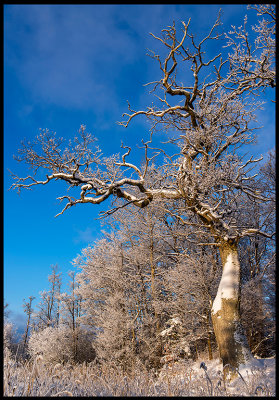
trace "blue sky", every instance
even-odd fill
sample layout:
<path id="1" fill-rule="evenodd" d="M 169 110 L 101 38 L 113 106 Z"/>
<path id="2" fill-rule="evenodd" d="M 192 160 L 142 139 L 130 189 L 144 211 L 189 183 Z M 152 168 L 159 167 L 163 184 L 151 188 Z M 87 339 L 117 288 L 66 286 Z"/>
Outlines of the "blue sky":
<path id="1" fill-rule="evenodd" d="M 58 218 L 53 218 L 62 208 L 56 198 L 64 194 L 64 186 L 54 182 L 46 187 L 37 187 L 31 191 L 23 191 L 20 196 L 14 191 L 7 191 L 12 182 L 8 169 L 21 175 L 27 170 L 13 160 L 22 139 L 33 139 L 38 133 L 39 128 L 47 128 L 67 139 L 75 135 L 81 124 L 85 124 L 88 130 L 98 138 L 100 147 L 106 155 L 119 152 L 121 141 L 129 145 L 140 144 L 141 138 L 148 137 L 147 125 L 141 119 L 135 122 L 127 129 L 117 125 L 123 112 L 127 112 L 127 99 L 134 109 L 141 109 L 150 104 L 152 100 L 144 84 L 158 78 L 158 67 L 152 59 L 146 56 L 147 49 L 157 49 L 158 45 L 148 32 L 159 35 L 161 30 L 175 21 L 178 28 L 180 20 L 188 21 L 191 16 L 191 31 L 199 35 L 208 32 L 217 17 L 218 11 L 222 7 L 223 28 L 227 30 L 231 24 L 240 25 L 245 14 L 254 22 L 254 13 L 247 10 L 246 5 L 206 5 L 4 5 L 4 298 L 10 305 L 11 317 L 19 322 L 22 314 L 22 301 L 32 295 L 39 299 L 39 292 L 48 286 L 47 278 L 52 264 L 58 264 L 65 280 L 67 272 L 73 269 L 71 262 L 86 245 L 100 237 L 102 228 L 97 213 L 107 208 L 110 203 L 97 206 L 85 205 L 74 207 Z M 259 132 L 259 141 L 252 151 L 256 154 L 264 154 L 274 146 L 274 106 L 269 104 L 266 111 L 260 115 L 264 129 Z"/>

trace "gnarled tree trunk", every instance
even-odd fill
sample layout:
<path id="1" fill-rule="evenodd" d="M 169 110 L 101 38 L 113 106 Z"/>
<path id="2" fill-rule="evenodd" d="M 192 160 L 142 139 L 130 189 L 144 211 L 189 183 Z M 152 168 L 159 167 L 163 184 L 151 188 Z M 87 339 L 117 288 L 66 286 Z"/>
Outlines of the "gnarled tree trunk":
<path id="1" fill-rule="evenodd" d="M 239 368 L 240 364 L 245 364 L 253 357 L 250 351 L 247 340 L 240 322 L 239 304 L 240 298 L 240 265 L 238 255 L 237 242 L 233 241 L 229 241 L 221 240 L 219 248 L 223 267 L 223 271 L 217 294 L 213 304 L 211 312 L 213 325 L 214 330 L 219 350 L 220 356 L 223 362 L 223 366 L 228 365 L 234 368 Z"/>

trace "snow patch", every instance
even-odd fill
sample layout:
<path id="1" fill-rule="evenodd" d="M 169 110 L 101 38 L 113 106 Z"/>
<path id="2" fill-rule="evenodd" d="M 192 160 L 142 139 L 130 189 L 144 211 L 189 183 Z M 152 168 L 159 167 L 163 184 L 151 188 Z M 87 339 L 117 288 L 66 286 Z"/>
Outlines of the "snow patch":
<path id="1" fill-rule="evenodd" d="M 161 331 L 160 335 L 163 337 L 167 335 L 171 335 L 173 333 L 175 326 L 181 326 L 182 324 L 182 322 L 180 318 L 178 317 L 174 317 L 170 319 L 167 322 L 169 326 L 169 327 L 162 331 Z"/>
<path id="2" fill-rule="evenodd" d="M 212 310 L 212 314 L 216 314 L 221 308 L 222 303 L 222 299 L 229 299 L 234 298 L 238 295 L 239 281 L 239 272 L 240 268 L 237 254 L 236 252 L 228 254 L 223 270 L 222 277 L 218 289 L 216 297 L 213 303 Z"/>
<path id="3" fill-rule="evenodd" d="M 200 358 L 193 362 L 189 361 L 183 362 L 177 362 L 168 366 L 164 366 L 160 372 L 158 382 L 160 383 L 166 381 L 167 376 L 170 385 L 175 383 L 181 386 L 187 386 L 194 391 L 193 396 L 198 397 L 199 392 L 194 388 L 199 387 L 204 387 L 203 397 L 212 388 L 212 394 L 208 393 L 213 396 L 222 395 L 226 397 L 232 396 L 241 397 L 245 396 L 254 397 L 257 389 L 263 390 L 263 394 L 268 394 L 268 396 L 275 396 L 275 391 L 276 387 L 275 383 L 276 379 L 275 372 L 275 358 L 271 359 L 253 359 L 248 363 L 240 366 L 239 373 L 232 381 L 227 379 L 224 385 L 223 367 L 222 363 L 219 359 L 205 360 Z M 201 364 L 205 364 L 205 368 L 201 368 Z"/>

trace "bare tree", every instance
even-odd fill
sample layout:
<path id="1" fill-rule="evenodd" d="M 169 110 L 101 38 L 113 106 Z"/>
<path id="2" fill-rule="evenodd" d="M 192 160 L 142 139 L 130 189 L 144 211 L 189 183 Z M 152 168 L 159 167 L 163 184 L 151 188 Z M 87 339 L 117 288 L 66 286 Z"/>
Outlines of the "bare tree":
<path id="1" fill-rule="evenodd" d="M 79 284 L 79 294 L 81 295 L 86 311 L 81 319 L 82 323 L 88 326 L 92 331 L 96 333 L 96 348 L 98 360 L 106 362 L 113 361 L 117 361 L 119 365 L 126 369 L 133 363 L 135 352 L 135 334 L 134 329 L 135 315 L 138 316 L 135 304 L 136 298 L 130 288 L 133 286 L 133 281 L 127 277 L 127 273 L 124 265 L 123 252 L 121 248 L 121 244 L 118 239 L 112 235 L 95 243 L 94 247 L 89 246 L 83 250 L 81 255 L 75 260 L 75 264 L 82 268 L 82 272 L 77 277 Z"/>
<path id="2" fill-rule="evenodd" d="M 27 343 L 29 330 L 31 321 L 31 317 L 33 313 L 32 305 L 32 301 L 36 298 L 33 296 L 29 296 L 29 300 L 27 303 L 24 299 L 23 305 L 24 311 L 27 315 L 27 320 L 26 327 L 24 335 L 23 346 L 23 351 L 25 350 Z"/>
<path id="3" fill-rule="evenodd" d="M 70 280 L 69 285 L 70 289 L 70 293 L 60 293 L 61 283 L 61 273 L 57 272 L 59 266 L 55 265 L 51 267 L 53 272 L 47 277 L 50 283 L 50 290 L 41 292 L 42 301 L 38 304 L 39 311 L 34 315 L 33 322 L 34 328 L 31 333 L 28 342 L 28 352 L 31 357 L 35 357 L 39 354 L 43 355 L 44 360 L 51 363 L 65 361 L 77 362 L 92 361 L 95 357 L 95 352 L 92 346 L 92 334 L 81 327 L 80 320 L 81 312 L 81 297 L 78 293 L 78 289 L 79 283 L 77 282 L 75 272 L 69 272 Z M 31 308 L 28 303 L 28 310 Z M 26 325 L 30 326 L 30 322 Z"/>
<path id="4" fill-rule="evenodd" d="M 50 289 L 47 291 L 45 290 L 40 293 L 41 297 L 41 300 L 37 307 L 38 311 L 34 314 L 35 322 L 36 329 L 43 329 L 48 326 L 58 326 L 59 318 L 60 306 L 60 302 L 59 297 L 61 285 L 61 273 L 58 273 L 58 266 L 56 265 L 51 266 L 52 272 L 48 277 L 50 284 Z"/>
<path id="5" fill-rule="evenodd" d="M 274 34 L 274 6 L 270 6 L 269 11 L 259 13 L 272 19 L 268 24 L 261 20 L 255 30 L 258 34 L 258 40 L 250 45 L 246 30 L 247 22 L 242 32 L 234 30 L 227 35 L 228 44 L 233 50 L 232 56 L 221 50 L 221 33 L 217 33 L 220 22 L 219 16 L 208 34 L 199 42 L 189 30 L 190 21 L 182 23 L 182 36 L 177 31 L 175 24 L 164 29 L 160 37 L 153 35 L 162 45 L 166 55 L 162 57 L 154 52 L 149 54 L 158 63 L 161 77 L 150 84 L 156 95 L 156 102 L 145 110 L 135 111 L 129 106 L 129 113 L 124 114 L 126 120 L 120 123 L 126 128 L 136 116 L 145 116 L 151 123 L 150 140 L 143 142 L 146 163 L 139 167 L 127 160 L 132 149 L 122 145 L 125 152 L 121 158 L 115 156 L 104 158 L 98 148 L 92 148 L 94 141 L 82 125 L 79 136 L 62 151 L 62 139 L 58 139 L 48 131 L 42 131 L 34 143 L 23 143 L 16 160 L 27 163 L 35 173 L 23 178 L 15 176 L 14 189 L 31 188 L 36 185 L 45 185 L 54 180 L 64 180 L 71 188 L 80 187 L 79 198 L 65 195 L 58 199 L 68 201 L 60 214 L 74 205 L 85 203 L 99 204 L 111 196 L 124 200 L 120 207 L 132 204 L 143 209 L 155 199 L 181 200 L 189 214 L 193 214 L 195 221 L 203 232 L 207 231 L 211 238 L 206 244 L 218 247 L 223 267 L 223 272 L 211 313 L 215 334 L 223 364 L 236 368 L 250 359 L 251 355 L 240 321 L 239 309 L 240 289 L 240 267 L 238 245 L 241 238 L 256 234 L 272 237 L 274 233 L 267 233 L 255 226 L 252 220 L 242 224 L 240 216 L 243 210 L 239 197 L 244 196 L 258 202 L 268 202 L 269 198 L 263 194 L 251 172 L 253 168 L 262 159 L 246 158 L 238 154 L 238 147 L 254 142 L 254 124 L 257 110 L 262 105 L 256 97 L 265 87 L 275 85 L 273 45 L 268 38 Z M 152 147 L 152 138 L 157 130 L 165 130 L 172 134 L 168 142 L 178 148 L 176 153 L 166 144 L 158 149 Z M 148 173 L 154 162 L 160 163 L 160 179 L 148 180 Z M 212 56 L 205 51 L 210 41 L 215 41 L 220 52 Z M 35 175 L 37 170 L 47 169 L 46 180 L 38 180 Z M 183 69 L 188 71 L 187 82 L 181 84 Z M 104 213 L 110 215 L 115 209 Z"/>
<path id="6" fill-rule="evenodd" d="M 168 262 L 167 255 L 168 243 L 168 237 L 160 219 L 160 211 L 156 202 L 152 202 L 147 212 L 128 207 L 115 214 L 109 219 L 110 225 L 110 232 L 103 233 L 105 238 L 95 243 L 94 247 L 88 246 L 74 262 L 83 270 L 79 277 L 80 281 L 80 292 L 83 298 L 86 311 L 83 319 L 96 331 L 96 345 L 98 356 L 103 360 L 114 360 L 125 368 L 133 368 L 136 360 L 150 368 L 160 366 L 161 346 L 159 333 L 165 318 L 167 297 L 164 293 L 164 277 Z"/>
<path id="7" fill-rule="evenodd" d="M 275 305 L 274 292 L 275 294 L 275 260 L 276 254 L 274 241 L 266 237 L 259 235 L 254 235 L 243 239 L 240 243 L 240 257 L 242 266 L 241 277 L 241 316 L 247 335 L 251 351 L 260 356 L 267 357 L 274 352 L 274 343 L 275 321 L 274 317 Z M 275 229 L 275 157 L 274 151 L 270 153 L 266 162 L 260 169 L 258 178 L 262 186 L 262 189 L 271 200 L 270 202 L 261 204 L 250 201 L 245 214 L 242 217 L 243 219 L 254 220 L 258 227 L 267 232 L 273 232 Z"/>
<path id="8" fill-rule="evenodd" d="M 249 5 L 247 9 L 255 9 L 258 16 L 264 17 L 259 20 L 258 24 L 252 27 L 257 35 L 254 44 L 249 39 L 249 32 L 247 29 L 247 16 L 245 17 L 244 24 L 237 28 L 233 26 L 230 32 L 225 35 L 228 40 L 227 46 L 232 48 L 233 52 L 229 55 L 230 71 L 231 69 L 230 78 L 233 83 L 243 87 L 252 85 L 253 89 L 262 89 L 269 86 L 275 87 L 276 83 L 275 66 L 275 22 L 276 18 L 275 7 L 273 4 L 258 4 L 254 5 Z"/>
<path id="9" fill-rule="evenodd" d="M 74 357 L 74 361 L 77 361 L 78 357 L 78 343 L 79 337 L 80 319 L 82 311 L 82 299 L 78 291 L 79 283 L 76 278 L 76 272 L 71 270 L 68 274 L 70 278 L 69 286 L 71 291 L 69 294 L 65 292 L 60 294 L 58 298 L 60 302 L 61 310 L 60 308 L 61 318 L 61 323 L 62 323 L 70 328 L 72 337 L 72 345 Z"/>
<path id="10" fill-rule="evenodd" d="M 9 317 L 10 311 L 8 308 L 9 306 L 10 305 L 6 302 L 4 305 L 4 318 L 8 319 L 7 318 Z"/>

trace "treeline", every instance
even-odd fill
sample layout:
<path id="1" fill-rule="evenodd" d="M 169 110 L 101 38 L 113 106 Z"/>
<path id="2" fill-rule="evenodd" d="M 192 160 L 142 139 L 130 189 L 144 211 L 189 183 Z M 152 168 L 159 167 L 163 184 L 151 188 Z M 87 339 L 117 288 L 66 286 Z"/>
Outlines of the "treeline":
<path id="1" fill-rule="evenodd" d="M 101 363 L 108 363 L 112 361 L 128 372 L 138 366 L 157 369 L 170 360 L 190 358 L 195 359 L 201 355 L 210 359 L 218 355 L 218 351 L 211 320 L 211 310 L 222 272 L 222 266 L 218 250 L 194 214 L 185 210 L 183 200 L 171 201 L 154 201 L 145 209 L 136 209 L 129 206 L 120 208 L 106 220 L 102 238 L 86 247 L 73 262 L 78 271 L 69 273 L 69 291 L 61 293 L 62 278 L 57 266 L 53 266 L 49 278 L 49 289 L 40 293 L 41 300 L 34 311 L 32 307 L 33 296 L 23 305 L 28 318 L 26 330 L 19 348 L 13 342 L 11 325 L 6 321 L 4 343 L 6 356 L 16 352 L 24 358 L 40 355 L 48 362 L 79 362 L 96 360 Z M 274 334 L 275 330 L 275 254 L 274 241 L 262 235 L 242 238 L 240 242 L 241 278 L 241 299 L 240 303 L 241 319 L 252 353 L 261 357 L 271 356 L 275 350 Z M 235 210 L 239 209 L 243 226 L 253 223 L 267 233 L 274 230 L 274 207 L 267 203 L 260 203 L 240 196 L 235 201 Z M 274 154 L 270 154 L 269 159 L 259 172 L 259 179 L 265 192 L 274 195 Z M 154 169 L 149 179 L 160 179 Z M 115 206 L 122 207 L 119 199 Z"/>

